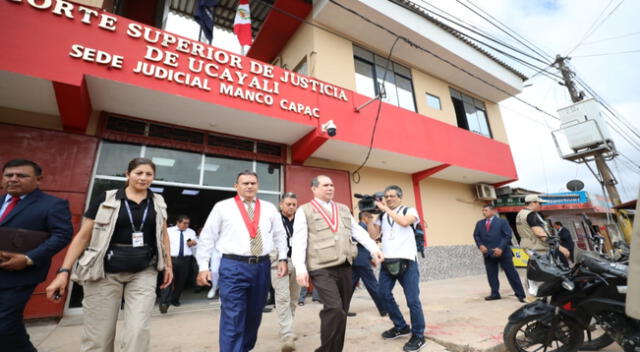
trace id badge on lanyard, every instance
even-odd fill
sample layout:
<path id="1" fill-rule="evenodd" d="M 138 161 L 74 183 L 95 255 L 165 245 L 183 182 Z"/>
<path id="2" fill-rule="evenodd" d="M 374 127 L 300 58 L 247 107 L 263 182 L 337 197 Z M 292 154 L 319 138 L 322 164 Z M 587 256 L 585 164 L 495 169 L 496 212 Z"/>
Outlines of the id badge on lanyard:
<path id="1" fill-rule="evenodd" d="M 145 245 L 144 240 L 143 227 L 148 213 L 149 205 L 149 201 L 147 198 L 147 203 L 145 209 L 143 213 L 140 229 L 137 231 L 133 222 L 133 219 L 128 200 L 124 200 L 125 205 L 129 218 L 132 228 L 132 247 L 141 247 Z"/>

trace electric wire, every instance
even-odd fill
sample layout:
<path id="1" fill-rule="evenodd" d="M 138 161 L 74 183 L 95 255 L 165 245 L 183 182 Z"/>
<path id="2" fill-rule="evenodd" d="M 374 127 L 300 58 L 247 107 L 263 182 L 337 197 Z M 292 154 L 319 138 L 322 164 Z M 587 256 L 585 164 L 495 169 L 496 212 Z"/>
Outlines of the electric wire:
<path id="1" fill-rule="evenodd" d="M 500 87 L 475 74 L 437 54 L 432 51 L 421 46 L 405 37 L 399 36 L 395 32 L 372 20 L 360 14 L 354 10 L 339 3 L 335 0 L 328 0 L 332 3 L 350 13 L 362 19 L 368 23 L 382 30 L 395 37 L 399 37 L 409 45 L 416 49 L 424 52 L 440 60 L 464 73 L 473 78 L 527 105 L 532 108 L 553 118 L 559 120 L 559 118 L 535 105 L 524 100 L 525 99 L 520 98 Z"/>
<path id="2" fill-rule="evenodd" d="M 598 40 L 586 42 L 582 43 L 583 47 L 585 45 L 589 45 L 599 43 L 608 41 L 636 35 L 640 34 L 640 31 L 636 32 L 633 32 L 621 35 L 611 37 L 603 38 Z"/>
<path id="3" fill-rule="evenodd" d="M 548 64 L 548 60 L 542 60 L 511 45 L 494 37 L 475 26 L 447 12 L 424 0 L 419 0 L 423 3 L 438 11 L 439 13 L 433 10 L 429 10 L 413 1 L 411 3 L 422 11 L 428 14 L 429 12 L 445 20 L 480 36 L 502 46 L 543 64 Z M 479 43 L 510 57 L 515 58 L 512 54 L 507 53 L 488 44 L 468 34 L 458 30 L 463 35 Z M 442 15 L 443 12 L 446 15 Z"/>
<path id="4" fill-rule="evenodd" d="M 595 32 L 620 6 L 625 0 L 621 0 L 602 20 L 598 22 L 598 19 L 611 4 L 614 0 L 610 0 L 610 1 L 607 5 L 603 10 L 603 12 L 599 15 L 594 23 L 579 42 L 568 52 L 565 56 L 569 55 L 577 49 L 582 43 L 585 40 Z"/>
<path id="5" fill-rule="evenodd" d="M 530 50 L 538 55 L 544 60 L 549 61 L 549 60 L 553 61 L 554 60 L 553 56 L 547 53 L 543 50 L 511 28 L 489 13 L 474 3 L 470 0 L 467 0 L 467 2 L 485 15 L 485 17 L 477 12 L 470 9 L 471 11 L 475 13 L 482 18 L 487 22 L 518 42 Z M 456 1 L 460 3 L 460 1 L 456 0 Z M 463 6 L 465 5 L 461 3 Z"/>
<path id="6" fill-rule="evenodd" d="M 580 58 L 597 57 L 604 56 L 619 55 L 623 54 L 636 53 L 640 52 L 640 49 L 636 50 L 622 51 L 617 52 L 601 53 L 594 54 L 576 55 L 572 56 L 572 58 Z"/>
<path id="7" fill-rule="evenodd" d="M 389 52 L 385 66 L 385 70 L 382 79 L 382 90 L 380 90 L 378 100 L 378 105 L 376 115 L 373 126 L 369 145 L 367 153 L 364 160 L 360 166 L 356 170 L 352 172 L 352 180 L 355 184 L 359 183 L 361 178 L 359 171 L 365 166 L 369 159 L 371 154 L 375 138 L 378 122 L 381 115 L 382 99 L 383 92 L 386 92 L 386 87 L 384 87 L 386 81 L 386 77 L 389 71 L 389 66 L 391 62 L 391 58 L 396 45 L 401 38 L 398 36 L 394 41 Z"/>
<path id="8" fill-rule="evenodd" d="M 619 182 L 619 183 L 621 186 L 626 199 L 630 199 L 629 193 L 626 187 L 626 183 L 624 182 Z M 619 167 L 618 162 L 615 158 L 614 160 L 613 158 L 614 166 L 618 175 L 622 175 L 622 174 Z"/>

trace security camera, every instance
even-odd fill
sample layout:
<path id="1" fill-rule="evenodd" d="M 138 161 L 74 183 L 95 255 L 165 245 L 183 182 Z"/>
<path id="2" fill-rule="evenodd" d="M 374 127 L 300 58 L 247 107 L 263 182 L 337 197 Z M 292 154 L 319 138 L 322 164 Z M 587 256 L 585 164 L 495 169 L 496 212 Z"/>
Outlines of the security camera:
<path id="1" fill-rule="evenodd" d="M 337 132 L 337 128 L 333 120 L 329 120 L 329 121 L 325 123 L 321 126 L 322 130 L 322 131 L 327 132 L 327 134 L 331 137 L 332 137 L 336 136 Z"/>

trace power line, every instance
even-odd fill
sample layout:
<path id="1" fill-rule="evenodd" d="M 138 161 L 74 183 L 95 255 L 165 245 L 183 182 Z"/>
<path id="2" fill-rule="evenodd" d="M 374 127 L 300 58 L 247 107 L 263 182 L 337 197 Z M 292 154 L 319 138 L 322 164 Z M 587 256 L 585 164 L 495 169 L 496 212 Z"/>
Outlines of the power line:
<path id="1" fill-rule="evenodd" d="M 623 54 L 636 53 L 640 52 L 640 49 L 636 50 L 624 51 L 605 53 L 594 54 L 578 55 L 572 56 L 572 58 L 584 58 L 589 57 L 606 56 Z"/>
<path id="2" fill-rule="evenodd" d="M 617 39 L 626 37 L 640 34 L 640 30 L 639 32 L 633 32 L 617 36 L 610 37 L 597 40 L 593 41 L 587 42 L 582 43 L 583 47 L 585 45 L 589 45 Z"/>
<path id="3" fill-rule="evenodd" d="M 528 49 L 537 54 L 544 60 L 553 60 L 553 56 L 547 53 L 541 49 L 511 28 L 489 13 L 484 10 L 480 7 L 472 2 L 471 0 L 466 1 L 492 20 L 489 20 L 483 16 L 477 14 L 490 24 L 528 48 Z M 497 25 L 496 23 L 500 24 L 503 28 Z M 456 1 L 460 3 L 461 2 L 457 0 Z"/>
<path id="4" fill-rule="evenodd" d="M 570 55 L 574 51 L 581 45 L 583 41 L 587 39 L 596 30 L 617 10 L 624 1 L 625 0 L 621 0 L 602 20 L 598 22 L 598 19 L 611 4 L 614 0 L 610 0 L 610 1 L 600 14 L 596 19 L 594 23 L 579 42 L 568 52 L 566 56 Z"/>

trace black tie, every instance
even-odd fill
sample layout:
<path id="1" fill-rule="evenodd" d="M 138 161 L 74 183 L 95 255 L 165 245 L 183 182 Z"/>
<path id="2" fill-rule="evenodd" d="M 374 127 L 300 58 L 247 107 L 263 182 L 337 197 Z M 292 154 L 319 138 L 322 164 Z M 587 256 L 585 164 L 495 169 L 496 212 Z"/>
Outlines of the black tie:
<path id="1" fill-rule="evenodd" d="M 184 253 L 184 236 L 183 231 L 180 231 L 180 244 L 178 256 L 179 258 L 183 257 Z"/>

